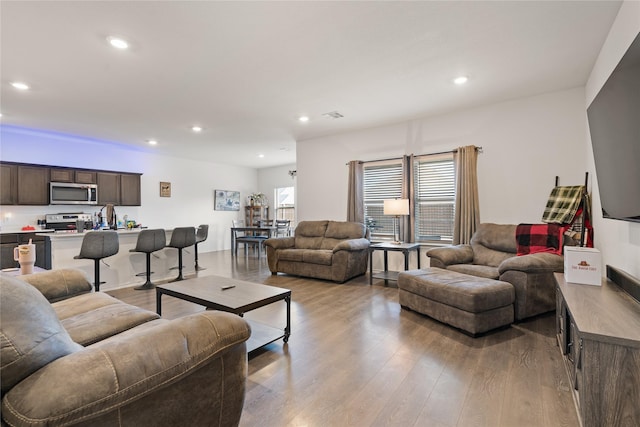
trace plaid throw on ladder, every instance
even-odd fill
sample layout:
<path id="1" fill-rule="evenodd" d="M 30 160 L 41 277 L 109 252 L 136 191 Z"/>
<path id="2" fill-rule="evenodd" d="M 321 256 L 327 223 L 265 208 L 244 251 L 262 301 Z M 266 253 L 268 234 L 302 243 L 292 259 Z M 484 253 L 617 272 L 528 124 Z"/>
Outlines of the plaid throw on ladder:
<path id="1" fill-rule="evenodd" d="M 542 222 L 558 224 L 571 224 L 574 219 L 582 198 L 585 186 L 557 186 L 552 191 L 550 195 L 542 217 Z"/>

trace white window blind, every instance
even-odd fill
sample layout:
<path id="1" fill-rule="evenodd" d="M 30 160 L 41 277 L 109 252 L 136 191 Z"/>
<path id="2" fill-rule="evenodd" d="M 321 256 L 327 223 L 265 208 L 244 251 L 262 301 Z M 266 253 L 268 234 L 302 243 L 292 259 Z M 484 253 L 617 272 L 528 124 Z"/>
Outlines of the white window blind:
<path id="1" fill-rule="evenodd" d="M 451 243 L 453 236 L 455 205 L 455 172 L 452 153 L 443 155 L 423 156 L 416 158 L 414 165 L 415 223 L 415 242 L 434 242 Z"/>
<path id="2" fill-rule="evenodd" d="M 394 233 L 394 224 L 392 216 L 385 216 L 383 213 L 383 201 L 386 199 L 392 199 L 401 198 L 402 194 L 402 188 L 403 174 L 401 161 L 397 161 L 368 163 L 364 165 L 363 182 L 363 192 L 365 223 L 370 229 L 372 238 L 378 240 L 393 239 Z"/>

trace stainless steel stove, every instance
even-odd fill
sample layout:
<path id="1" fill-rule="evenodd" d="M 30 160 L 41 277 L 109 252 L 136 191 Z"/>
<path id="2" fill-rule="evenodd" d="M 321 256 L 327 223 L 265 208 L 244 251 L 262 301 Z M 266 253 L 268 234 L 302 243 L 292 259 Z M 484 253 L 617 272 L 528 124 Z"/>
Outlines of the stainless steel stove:
<path id="1" fill-rule="evenodd" d="M 92 214 L 78 213 L 60 213 L 58 214 L 47 214 L 45 217 L 47 229 L 52 229 L 58 231 L 65 231 L 76 230 L 76 221 L 84 221 L 84 229 L 89 229 L 93 228 Z"/>

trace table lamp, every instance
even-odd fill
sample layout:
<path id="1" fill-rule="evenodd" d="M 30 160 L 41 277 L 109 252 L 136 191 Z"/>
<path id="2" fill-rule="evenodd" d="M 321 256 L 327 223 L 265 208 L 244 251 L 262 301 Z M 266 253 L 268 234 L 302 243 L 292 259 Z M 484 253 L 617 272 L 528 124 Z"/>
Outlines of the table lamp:
<path id="1" fill-rule="evenodd" d="M 382 201 L 384 202 L 383 211 L 384 215 L 394 215 L 394 239 L 393 244 L 401 244 L 399 230 L 396 238 L 396 234 L 398 219 L 400 215 L 409 215 L 409 199 L 390 199 Z"/>

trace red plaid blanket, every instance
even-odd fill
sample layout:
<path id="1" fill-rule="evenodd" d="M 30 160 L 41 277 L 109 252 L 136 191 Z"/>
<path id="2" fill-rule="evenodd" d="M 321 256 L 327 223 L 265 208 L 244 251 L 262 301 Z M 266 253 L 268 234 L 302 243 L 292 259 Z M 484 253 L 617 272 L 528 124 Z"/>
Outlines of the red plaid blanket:
<path id="1" fill-rule="evenodd" d="M 563 228 L 556 224 L 519 224 L 516 228 L 517 252 L 518 256 L 535 253 L 546 252 L 562 255 L 562 236 Z"/>

